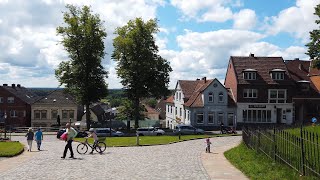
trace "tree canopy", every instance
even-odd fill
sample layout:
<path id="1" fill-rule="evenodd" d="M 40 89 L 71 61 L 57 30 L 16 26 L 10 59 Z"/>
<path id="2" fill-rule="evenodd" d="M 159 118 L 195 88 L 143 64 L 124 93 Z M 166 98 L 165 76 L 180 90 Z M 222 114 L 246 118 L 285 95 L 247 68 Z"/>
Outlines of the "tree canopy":
<path id="1" fill-rule="evenodd" d="M 61 85 L 65 85 L 66 90 L 75 97 L 78 102 L 85 106 L 87 110 L 86 116 L 88 129 L 90 125 L 90 111 L 88 111 L 90 104 L 99 100 L 107 95 L 107 84 L 104 79 L 107 78 L 107 73 L 101 63 L 102 60 L 105 54 L 104 49 L 104 39 L 107 35 L 103 27 L 103 23 L 100 19 L 98 15 L 94 15 L 88 6 L 84 6 L 81 8 L 71 5 L 67 5 L 68 12 L 64 12 L 64 26 L 56 27 L 57 34 L 62 36 L 61 44 L 63 45 L 69 56 L 69 60 L 61 62 L 55 72 L 56 77 L 59 81 Z"/>
<path id="2" fill-rule="evenodd" d="M 140 118 L 139 110 L 141 98 L 148 97 L 160 97 L 169 93 L 167 86 L 169 82 L 169 74 L 172 70 L 169 62 L 158 54 L 158 47 L 155 43 L 155 39 L 154 34 L 159 31 L 156 19 L 152 19 L 145 22 L 140 18 L 138 18 L 129 21 L 125 26 L 117 28 L 115 33 L 117 36 L 113 42 L 114 49 L 112 57 L 117 63 L 116 69 L 118 77 L 121 77 L 121 82 L 125 89 L 129 100 L 132 101 L 134 108 L 135 127 L 138 127 L 138 121 Z"/>
<path id="3" fill-rule="evenodd" d="M 313 59 L 313 67 L 320 69 L 320 26 L 319 29 L 316 29 L 310 32 L 310 42 L 306 45 L 308 48 L 308 50 L 306 54 L 310 56 L 311 59 Z M 313 13 L 319 17 L 315 22 L 316 24 L 320 25 L 320 4 L 318 4 L 315 8 L 315 13 Z"/>

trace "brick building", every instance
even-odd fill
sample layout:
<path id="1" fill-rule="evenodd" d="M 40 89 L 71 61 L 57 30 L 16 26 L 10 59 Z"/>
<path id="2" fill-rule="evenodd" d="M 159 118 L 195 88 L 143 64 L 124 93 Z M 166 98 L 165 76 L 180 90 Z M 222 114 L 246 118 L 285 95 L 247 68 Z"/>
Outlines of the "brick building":
<path id="1" fill-rule="evenodd" d="M 3 86 L 0 86 L 0 120 L 1 124 L 4 124 L 4 121 L 7 126 L 20 127 L 30 126 L 31 124 L 31 104 L 36 101 L 39 97 L 35 94 L 26 88 L 21 86 L 20 84 L 13 84 L 10 86 L 7 84 L 3 84 Z"/>
<path id="2" fill-rule="evenodd" d="M 295 84 L 291 77 L 283 60 L 282 57 L 255 57 L 253 53 L 248 56 L 231 56 L 228 65 L 224 84 L 226 88 L 230 88 L 233 94 L 234 99 L 237 105 L 237 123 L 263 123 L 292 124 L 294 118 L 292 98 L 294 93 Z"/>

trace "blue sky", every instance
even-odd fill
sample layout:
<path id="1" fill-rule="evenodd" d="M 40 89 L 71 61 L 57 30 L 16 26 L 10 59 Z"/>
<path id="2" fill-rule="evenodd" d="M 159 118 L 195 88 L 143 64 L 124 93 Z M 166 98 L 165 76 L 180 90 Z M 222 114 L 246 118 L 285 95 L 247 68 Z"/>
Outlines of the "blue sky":
<path id="1" fill-rule="evenodd" d="M 54 76 L 54 70 L 60 62 L 68 59 L 67 54 L 59 43 L 60 37 L 56 35 L 55 28 L 63 24 L 62 15 L 66 4 L 85 5 L 90 5 L 94 13 L 99 14 L 104 21 L 108 35 L 105 41 L 107 55 L 103 61 L 103 65 L 109 73 L 107 81 L 109 88 L 122 88 L 120 81 L 117 77 L 115 69 L 116 63 L 111 60 L 113 32 L 116 27 L 123 26 L 128 21 L 137 17 L 141 17 L 145 20 L 152 18 L 158 18 L 160 31 L 156 36 L 156 42 L 159 47 L 159 54 L 169 61 L 173 69 L 170 78 L 169 88 L 173 88 L 177 80 L 182 79 L 194 80 L 205 76 L 209 78 L 217 78 L 223 83 L 227 64 L 230 56 L 246 56 L 253 52 L 256 56 L 281 56 L 286 60 L 297 58 L 306 60 L 310 59 L 305 54 L 310 31 L 318 27 L 314 22 L 317 17 L 313 15 L 314 7 L 319 4 L 320 0 L 183 0 L 67 0 L 0 0 L 0 84 L 6 83 L 10 84 L 15 83 L 27 87 L 57 87 L 59 83 Z"/>

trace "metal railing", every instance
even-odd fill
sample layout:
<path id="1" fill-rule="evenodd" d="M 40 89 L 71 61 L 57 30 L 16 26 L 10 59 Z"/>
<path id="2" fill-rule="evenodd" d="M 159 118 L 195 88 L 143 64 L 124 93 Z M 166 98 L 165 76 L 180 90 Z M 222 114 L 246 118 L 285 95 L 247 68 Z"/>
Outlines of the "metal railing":
<path id="1" fill-rule="evenodd" d="M 295 135 L 285 130 L 276 129 L 276 128 L 271 129 L 267 129 L 253 128 L 244 127 L 243 130 L 242 135 L 244 143 L 250 148 L 262 153 L 278 162 L 284 163 L 291 167 L 302 175 L 313 176 L 320 177 L 320 152 L 319 135 L 315 133 L 300 128 L 300 136 Z"/>

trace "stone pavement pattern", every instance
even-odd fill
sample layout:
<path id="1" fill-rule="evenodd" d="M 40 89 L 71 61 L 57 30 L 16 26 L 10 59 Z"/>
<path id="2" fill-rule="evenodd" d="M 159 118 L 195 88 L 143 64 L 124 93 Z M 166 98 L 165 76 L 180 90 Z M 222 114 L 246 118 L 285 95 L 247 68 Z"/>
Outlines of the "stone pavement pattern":
<path id="1" fill-rule="evenodd" d="M 201 153 L 203 155 L 205 148 L 204 140 L 197 140 L 189 141 L 167 145 L 150 146 L 138 147 L 111 147 L 106 150 L 104 154 L 100 155 L 96 153 L 92 155 L 79 155 L 76 151 L 76 147 L 79 143 L 73 142 L 73 148 L 76 159 L 61 159 L 65 144 L 65 142 L 56 139 L 55 136 L 45 136 L 42 147 L 43 151 L 36 151 L 36 144 L 33 142 L 33 152 L 25 152 L 20 156 L 3 160 L 0 160 L 0 176 L 2 180 L 13 179 L 48 179 L 117 179 L 168 179 L 201 180 L 210 179 L 210 171 L 209 176 L 201 161 Z M 241 141 L 241 137 L 222 137 L 220 138 L 212 138 L 213 152 L 205 156 L 216 156 L 215 151 L 215 147 L 227 147 L 236 145 Z M 13 139 L 26 143 L 24 137 L 17 136 Z M 68 151 L 67 157 L 70 155 Z"/>

